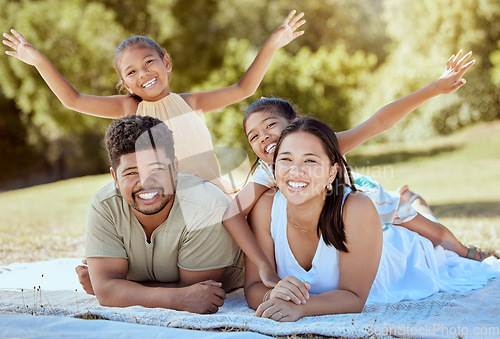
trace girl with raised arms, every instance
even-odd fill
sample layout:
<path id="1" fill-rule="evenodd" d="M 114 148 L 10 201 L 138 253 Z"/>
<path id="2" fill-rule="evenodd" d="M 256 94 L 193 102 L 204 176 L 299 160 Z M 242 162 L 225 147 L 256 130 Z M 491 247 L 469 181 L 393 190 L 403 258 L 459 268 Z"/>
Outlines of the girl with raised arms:
<path id="1" fill-rule="evenodd" d="M 221 174 L 219 164 L 215 155 L 209 131 L 198 113 L 205 113 L 220 109 L 244 99 L 253 94 L 262 80 L 276 51 L 305 32 L 297 30 L 305 23 L 302 12 L 297 15 L 294 9 L 265 43 L 254 61 L 238 83 L 221 89 L 194 93 L 177 94 L 170 92 L 169 81 L 169 74 L 172 70 L 172 62 L 169 55 L 154 40 L 141 36 L 134 36 L 122 42 L 118 47 L 115 54 L 115 68 L 121 79 L 121 83 L 131 95 L 101 96 L 88 95 L 80 93 L 61 75 L 47 58 L 27 41 L 20 33 L 12 29 L 10 34 L 5 33 L 3 43 L 13 49 L 5 53 L 31 65 L 35 66 L 44 80 L 65 107 L 79 112 L 106 118 L 117 118 L 132 114 L 152 116 L 164 121 L 173 132 L 177 156 L 179 160 L 178 171 L 199 176 L 216 184 L 225 191 L 226 187 L 220 181 Z"/>

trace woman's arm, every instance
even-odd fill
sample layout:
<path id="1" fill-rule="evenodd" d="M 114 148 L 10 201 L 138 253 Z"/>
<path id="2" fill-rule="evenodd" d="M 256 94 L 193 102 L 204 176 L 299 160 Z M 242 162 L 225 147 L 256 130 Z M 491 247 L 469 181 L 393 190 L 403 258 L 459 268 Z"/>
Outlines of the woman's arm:
<path id="1" fill-rule="evenodd" d="M 246 218 L 258 200 L 268 189 L 267 187 L 250 181 L 236 196 L 225 213 L 223 219 L 223 224 L 243 251 L 247 257 L 257 268 L 260 277 L 265 285 L 269 287 L 274 287 L 279 280 L 274 265 L 271 264 L 259 245 L 254 235 L 251 230 Z"/>
<path id="2" fill-rule="evenodd" d="M 342 154 L 346 154 L 361 144 L 380 133 L 390 128 L 396 123 L 428 100 L 440 94 L 447 94 L 457 91 L 466 81 L 462 77 L 467 70 L 475 63 L 475 59 L 464 65 L 473 52 L 468 53 L 460 59 L 462 53 L 461 49 L 456 56 L 452 55 L 446 65 L 445 71 L 441 77 L 427 86 L 385 106 L 380 109 L 370 118 L 361 124 L 347 131 L 336 133 L 339 143 L 340 149 Z"/>
<path id="3" fill-rule="evenodd" d="M 41 53 L 33 46 L 19 33 L 12 29 L 11 31 L 12 35 L 5 33 L 3 35 L 7 40 L 3 40 L 4 44 L 12 48 L 15 51 L 6 51 L 6 54 L 15 57 L 24 62 L 35 67 L 49 87 L 65 107 L 83 113 L 96 116 L 110 118 L 118 118 L 127 115 L 135 114 L 138 103 L 137 99 L 130 96 L 119 95 L 106 97 L 81 94 L 60 74 L 46 56 Z"/>
<path id="4" fill-rule="evenodd" d="M 362 311 L 377 272 L 382 250 L 382 229 L 378 215 L 371 201 L 361 193 L 355 193 L 348 196 L 344 205 L 343 214 L 347 243 L 348 253 L 340 252 L 340 277 L 338 289 L 318 295 L 311 295 L 307 303 L 298 305 L 291 302 L 273 298 L 261 304 L 256 311 L 256 316 L 271 318 L 278 321 L 294 321 L 302 317 L 307 316 L 330 314 L 353 313 Z"/>
<path id="5" fill-rule="evenodd" d="M 271 62 L 274 55 L 279 48 L 283 47 L 305 32 L 296 30 L 305 23 L 305 20 L 300 20 L 303 16 L 303 12 L 295 16 L 296 11 L 294 9 L 265 43 L 256 58 L 238 83 L 224 88 L 211 91 L 207 91 L 188 94 L 184 94 L 183 97 L 193 110 L 200 110 L 204 113 L 210 112 L 227 106 L 240 101 L 254 94 L 261 82 Z"/>

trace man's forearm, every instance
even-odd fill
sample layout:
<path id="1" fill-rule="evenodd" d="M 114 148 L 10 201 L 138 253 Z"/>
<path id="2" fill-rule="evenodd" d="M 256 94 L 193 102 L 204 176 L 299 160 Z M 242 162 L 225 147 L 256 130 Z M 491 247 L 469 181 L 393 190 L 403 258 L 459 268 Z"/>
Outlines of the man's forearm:
<path id="1" fill-rule="evenodd" d="M 165 308 L 178 309 L 177 301 L 179 293 L 174 288 L 180 285 L 172 283 L 147 282 L 139 283 L 123 279 L 111 279 L 94 286 L 94 290 L 99 303 L 104 306 L 117 307 L 125 307 L 138 305 L 151 308 L 160 307 Z"/>

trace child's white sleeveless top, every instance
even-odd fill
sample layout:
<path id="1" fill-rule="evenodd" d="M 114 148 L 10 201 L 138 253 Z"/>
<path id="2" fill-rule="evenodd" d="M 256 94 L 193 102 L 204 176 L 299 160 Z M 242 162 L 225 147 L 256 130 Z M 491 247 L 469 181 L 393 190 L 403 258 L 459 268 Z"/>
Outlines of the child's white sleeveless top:
<path id="1" fill-rule="evenodd" d="M 271 223 L 270 230 L 274 245 L 275 258 L 278 276 L 282 279 L 289 274 L 303 281 L 308 281 L 311 285 L 310 294 L 321 294 L 338 288 L 339 280 L 339 253 L 334 246 L 327 246 L 321 235 L 320 237 L 316 251 L 312 261 L 312 265 L 311 269 L 307 271 L 299 265 L 290 248 L 287 237 L 287 200 L 280 191 L 277 191 L 274 197 L 271 215 Z M 346 188 L 342 204 L 342 206 L 351 189 L 347 187 Z"/>
<path id="2" fill-rule="evenodd" d="M 171 93 L 160 100 L 152 102 L 148 101 L 141 101 L 137 109 L 136 114 L 142 116 L 150 116 L 164 121 L 173 133 L 175 152 L 178 159 L 178 173 L 195 175 L 209 181 L 217 180 L 221 175 L 219 164 L 217 160 L 212 142 L 210 133 L 202 117 L 190 107 L 180 95 Z"/>

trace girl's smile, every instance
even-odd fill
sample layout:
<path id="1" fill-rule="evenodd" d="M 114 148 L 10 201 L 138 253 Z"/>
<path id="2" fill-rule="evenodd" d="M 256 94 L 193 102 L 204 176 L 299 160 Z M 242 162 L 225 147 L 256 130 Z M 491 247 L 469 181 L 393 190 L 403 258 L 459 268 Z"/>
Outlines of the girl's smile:
<path id="1" fill-rule="evenodd" d="M 158 53 L 152 49 L 141 47 L 130 47 L 123 51 L 117 63 L 123 84 L 130 93 L 138 96 L 144 100 L 149 101 L 156 101 L 162 99 L 170 93 L 168 82 L 168 74 L 172 68 L 169 57 L 166 53 L 163 60 Z"/>

